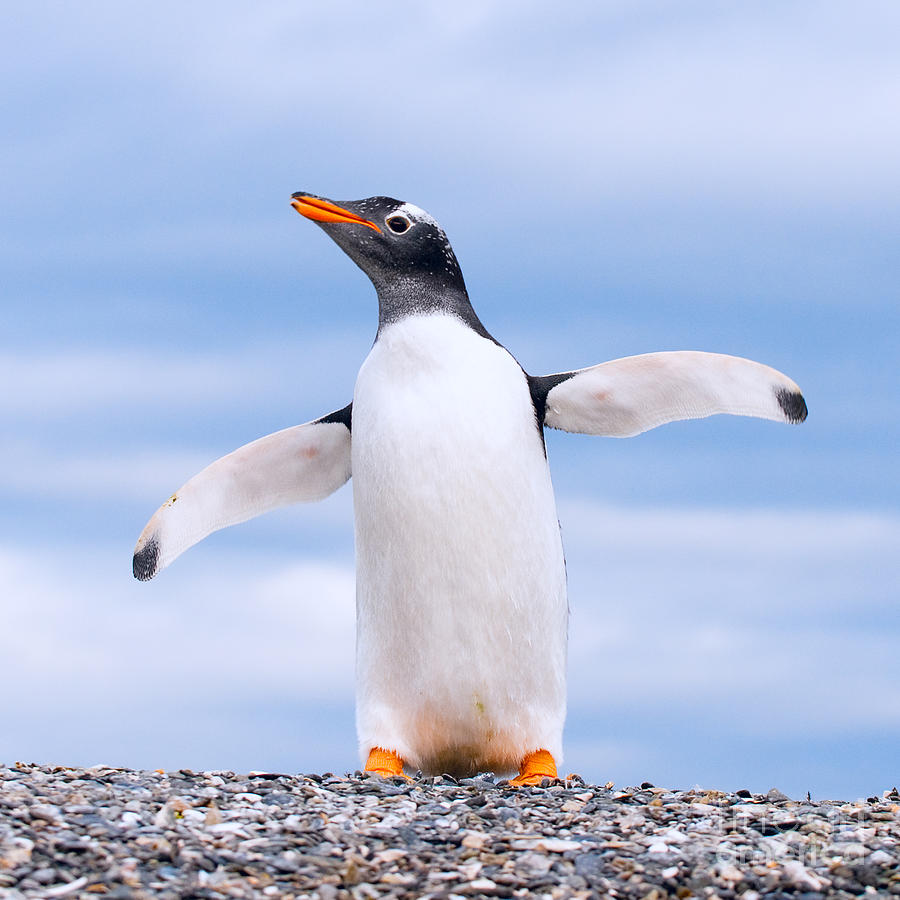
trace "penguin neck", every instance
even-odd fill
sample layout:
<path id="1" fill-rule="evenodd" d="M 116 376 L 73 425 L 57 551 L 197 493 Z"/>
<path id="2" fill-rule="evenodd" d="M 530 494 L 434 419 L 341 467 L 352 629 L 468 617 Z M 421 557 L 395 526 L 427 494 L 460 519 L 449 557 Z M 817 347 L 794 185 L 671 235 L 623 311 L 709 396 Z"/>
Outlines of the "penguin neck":
<path id="1" fill-rule="evenodd" d="M 387 326 L 410 316 L 443 314 L 455 316 L 481 336 L 496 343 L 475 313 L 464 285 L 451 285 L 436 279 L 399 276 L 376 286 L 379 304 L 379 316 L 378 329 L 379 333 Z"/>

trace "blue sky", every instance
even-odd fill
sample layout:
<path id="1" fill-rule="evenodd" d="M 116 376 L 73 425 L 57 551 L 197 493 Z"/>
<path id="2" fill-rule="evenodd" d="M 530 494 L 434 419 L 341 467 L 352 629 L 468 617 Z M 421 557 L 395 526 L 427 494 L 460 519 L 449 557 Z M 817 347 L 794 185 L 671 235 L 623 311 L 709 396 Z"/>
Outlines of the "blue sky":
<path id="1" fill-rule="evenodd" d="M 0 683 L 0 761 L 290 770 L 353 769 L 353 539 L 349 488 L 318 505 L 285 510 L 209 538 L 149 585 L 131 581 L 133 541 L 159 503 L 203 465 L 248 440 L 345 405 L 375 330 L 375 295 L 362 274 L 287 202 L 300 188 L 341 200 L 385 193 L 426 207 L 447 228 L 483 322 L 535 374 L 658 349 L 702 349 L 748 356 L 784 370 L 805 389 L 811 417 L 800 429 L 726 417 L 672 425 L 625 442 L 551 433 L 548 444 L 568 559 L 572 628 L 566 768 L 594 779 L 860 797 L 896 784 L 900 725 L 900 490 L 897 479 L 900 159 L 900 10 L 894 2 L 642 3 L 543 4 L 481 1 L 452 4 L 190 4 L 5 4 L 0 60 L 5 85 L 0 169 L 3 173 L 0 494 Z"/>

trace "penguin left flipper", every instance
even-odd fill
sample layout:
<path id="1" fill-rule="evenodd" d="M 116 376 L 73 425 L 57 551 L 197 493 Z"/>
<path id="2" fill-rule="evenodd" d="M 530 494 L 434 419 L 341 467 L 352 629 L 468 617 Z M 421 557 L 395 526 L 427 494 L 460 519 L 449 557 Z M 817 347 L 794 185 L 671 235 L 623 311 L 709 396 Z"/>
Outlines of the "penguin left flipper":
<path id="1" fill-rule="evenodd" d="M 311 422 L 281 430 L 245 445 L 214 462 L 192 478 L 160 507 L 145 527 L 136 545 L 133 560 L 133 574 L 139 580 L 149 580 L 187 549 L 216 530 L 245 521 L 260 514 L 288 504 L 321 500 L 348 481 L 351 474 L 351 404 L 343 409 Z"/>
<path id="2" fill-rule="evenodd" d="M 533 398 L 546 426 L 564 431 L 618 437 L 629 437 L 672 421 L 722 414 L 750 416 L 797 424 L 807 417 L 806 403 L 797 384 L 777 370 L 747 359 L 720 354 L 694 351 L 652 353 L 618 359 L 581 370 L 529 378 Z"/>

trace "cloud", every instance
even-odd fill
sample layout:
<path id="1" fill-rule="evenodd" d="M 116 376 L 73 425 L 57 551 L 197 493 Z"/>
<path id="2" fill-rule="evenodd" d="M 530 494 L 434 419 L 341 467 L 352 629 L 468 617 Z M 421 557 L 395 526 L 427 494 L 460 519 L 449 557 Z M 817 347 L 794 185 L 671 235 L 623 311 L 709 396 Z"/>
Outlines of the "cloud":
<path id="1" fill-rule="evenodd" d="M 887 515 L 759 511 L 623 510 L 562 502 L 561 515 L 566 538 L 572 612 L 570 695 L 577 708 L 666 707 L 717 710 L 741 702 L 743 722 L 802 721 L 806 727 L 844 729 L 855 725 L 900 722 L 894 687 L 899 673 L 890 647 L 899 639 L 892 585 L 899 565 L 889 553 L 900 545 L 900 519 Z M 161 692 L 281 690 L 327 699 L 348 698 L 351 691 L 354 575 L 343 562 L 295 558 L 284 551 L 266 552 L 194 550 L 148 586 L 130 582 L 126 556 L 113 558 L 110 547 L 35 551 L 7 546 L 0 557 L 0 592 L 11 600 L 1 657 L 7 678 L 19 669 L 33 668 L 35 682 L 49 684 L 76 673 L 89 684 L 108 680 L 124 690 L 127 672 Z M 315 528 L 308 521 L 294 537 L 298 549 L 304 545 L 302 528 Z M 793 703 L 797 693 L 805 697 L 802 710 Z M 781 689 L 787 679 L 794 688 L 789 696 Z"/>
<path id="2" fill-rule="evenodd" d="M 845 512 L 626 510 L 563 501 L 559 507 L 567 545 L 573 614 L 570 658 L 572 706 L 596 712 L 641 708 L 660 712 L 680 705 L 705 721 L 714 718 L 746 734 L 768 734 L 774 729 L 801 726 L 810 733 L 833 734 L 860 727 L 900 727 L 900 710 L 895 687 L 900 671 L 890 648 L 899 638 L 894 587 L 900 577 L 900 519 L 893 515 Z"/>
<path id="3" fill-rule="evenodd" d="M 303 698 L 304 702 L 350 696 L 352 692 L 354 608 L 354 574 L 346 566 L 322 560 L 253 559 L 244 555 L 238 564 L 220 556 L 194 571 L 187 565 L 148 586 L 132 582 L 127 557 L 113 558 L 109 548 L 65 548 L 54 554 L 7 547 L 0 548 L 0 593 L 9 600 L 0 645 L 0 682 L 19 683 L 27 676 L 28 692 L 3 698 L 8 706 L 66 702 L 73 694 L 102 696 L 106 703 L 123 696 L 150 698 L 157 696 L 207 698 L 226 695 L 240 703 L 256 694 Z"/>
<path id="4" fill-rule="evenodd" d="M 113 409 L 146 417 L 165 417 L 189 411 L 195 416 L 211 411 L 220 413 L 236 409 L 295 408 L 331 391 L 331 382 L 309 376 L 324 369 L 345 375 L 344 381 L 351 387 L 359 365 L 371 341 L 371 335 L 334 329 L 278 342 L 271 339 L 263 345 L 242 344 L 228 351 L 200 349 L 176 352 L 159 349 L 106 350 L 99 348 L 60 351 L 0 352 L 0 383 L 16 387 L 0 393 L 0 414 L 8 420 L 14 417 L 18 422 L 60 420 L 93 414 L 106 416 Z"/>
<path id="5" fill-rule="evenodd" d="M 253 559 L 244 553 L 234 566 L 224 553 L 198 569 L 183 564 L 165 580 L 142 586 L 131 579 L 127 547 L 74 546 L 70 540 L 62 548 L 33 550 L 0 545 L 0 594 L 4 599 L 4 627 L 0 631 L 0 760 L 28 759 L 72 765 L 102 763 L 140 767 L 265 769 L 287 771 L 343 771 L 358 766 L 353 729 L 354 575 L 346 565 L 322 560 Z"/>
<path id="6" fill-rule="evenodd" d="M 31 20 L 23 44 L 49 43 L 45 58 L 58 78 L 126 83 L 129 96 L 147 99 L 128 108 L 112 97 L 58 128 L 58 149 L 89 141 L 111 111 L 129 128 L 103 132 L 126 144 L 144 127 L 168 127 L 170 142 L 195 120 L 204 124 L 203 155 L 224 141 L 237 145 L 263 132 L 285 146 L 284 155 L 318 165 L 337 148 L 351 170 L 362 155 L 403 181 L 425 161 L 431 173 L 454 167 L 460 158 L 475 162 L 469 176 L 493 180 L 499 172 L 519 186 L 529 176 L 543 187 L 542 206 L 555 203 L 545 188 L 578 190 L 564 198 L 570 209 L 620 197 L 627 183 L 632 204 L 635 192 L 720 196 L 725 192 L 756 203 L 856 204 L 858 191 L 896 192 L 900 186 L 893 164 L 900 139 L 900 123 L 882 112 L 890 107 L 897 65 L 892 45 L 884 38 L 898 21 L 895 5 L 870 2 L 867 16 L 836 3 L 717 7 L 698 2 L 673 17 L 665 5 L 575 4 L 548 15 L 545 6 L 498 3 L 467 6 L 450 14 L 408 3 L 376 12 L 353 4 L 317 9 L 272 3 L 246 10 L 236 6 L 157 9 L 137 21 L 114 4 L 98 3 L 56 21 L 52 36 Z M 137 27 L 143 37 L 138 53 L 127 37 Z M 509 204 L 522 191 L 495 187 Z"/>
<path id="7" fill-rule="evenodd" d="M 7 497 L 32 502 L 39 499 L 66 501 L 100 497 L 120 501 L 140 500 L 146 502 L 161 502 L 177 485 L 172 486 L 173 479 L 184 481 L 213 461 L 213 454 L 200 451 L 179 452 L 156 447 L 134 452 L 115 450 L 101 456 L 72 454 L 62 458 L 48 448 L 31 443 L 21 442 L 15 445 L 7 444 L 0 448 L 0 491 Z"/>
<path id="8" fill-rule="evenodd" d="M 0 250 L 3 258 L 8 265 L 43 267 L 51 254 L 56 265 L 68 267 L 100 267 L 120 264 L 123 260 L 148 266 L 162 259 L 170 269 L 186 264 L 226 265 L 236 268 L 290 258 L 296 265 L 307 260 L 311 254 L 308 245 L 298 244 L 284 220 L 279 222 L 271 215 L 268 221 L 239 221 L 223 219 L 215 210 L 199 207 L 192 209 L 189 221 L 130 220 L 126 228 L 117 227 L 105 217 L 75 231 L 64 229 L 55 234 L 46 234 L 39 244 L 32 233 L 11 233 Z M 286 184 L 281 201 L 288 196 L 290 189 Z M 272 203 L 271 213 L 278 208 Z M 130 218 L 130 209 L 123 213 Z"/>
<path id="9" fill-rule="evenodd" d="M 758 510 L 625 509 L 563 499 L 559 504 L 566 545 L 571 604 L 567 765 L 593 779 L 767 787 L 855 796 L 889 782 L 895 755 L 881 752 L 900 732 L 895 585 L 899 575 L 900 518 L 884 514 Z M 0 698 L 5 726 L 0 756 L 69 762 L 318 771 L 356 767 L 353 728 L 354 573 L 331 545 L 310 556 L 321 523 L 313 516 L 270 522 L 265 549 L 236 529 L 229 543 L 207 540 L 148 585 L 131 581 L 128 543 L 0 544 L 0 594 L 6 601 L 0 644 Z M 349 510 L 342 507 L 349 542 Z M 129 720 L 128 730 L 110 724 Z"/>
<path id="10" fill-rule="evenodd" d="M 289 548 L 307 548 L 334 566 L 333 529 L 350 530 L 348 505 L 287 512 L 212 539 L 150 587 L 129 583 L 132 535 L 162 498 L 201 466 L 244 441 L 344 405 L 371 340 L 374 309 L 369 285 L 320 234 L 296 241 L 284 195 L 299 187 L 352 198 L 384 190 L 432 207 L 455 238 L 479 310 L 528 367 L 543 372 L 634 352 L 690 346 L 755 355 L 785 369 L 808 390 L 812 417 L 800 433 L 752 424 L 753 455 L 740 423 L 679 426 L 615 448 L 555 434 L 548 438 L 568 551 L 573 610 L 572 693 L 574 724 L 633 710 L 697 712 L 753 734 L 795 721 L 822 734 L 894 722 L 891 590 L 897 582 L 895 518 L 867 513 L 661 510 L 660 499 L 896 506 L 891 326 L 900 122 L 887 114 L 898 72 L 894 38 L 900 7 L 886 2 L 738 5 L 606 2 L 559 7 L 499 0 L 447 8 L 406 2 L 384 9 L 343 2 L 320 8 L 287 3 L 160 5 L 141 11 L 96 0 L 55 10 L 52 28 L 38 8 L 21 7 L 1 37 L 0 69 L 12 87 L 1 158 L 10 179 L 3 258 L 13 312 L 0 365 L 0 487 L 4 494 L 2 584 L 44 615 L 21 620 L 38 664 L 28 670 L 50 715 L 60 684 L 104 707 L 106 684 L 123 683 L 174 708 L 182 698 L 252 707 L 231 667 L 244 651 L 229 640 L 250 598 L 262 597 L 256 643 L 303 626 L 283 609 L 296 584 L 308 582 L 324 595 L 341 577 L 310 557 L 297 572 Z M 296 307 L 308 329 L 337 319 L 346 330 L 282 339 Z M 293 684 L 276 662 L 254 657 L 262 683 Z M 568 502 L 566 492 L 613 497 L 620 507 Z M 341 292 L 358 287 L 366 305 L 343 305 Z M 701 449 L 684 434 L 718 435 Z M 219 652 L 188 636 L 214 635 Z M 346 710 L 349 696 L 338 692 L 327 700 Z"/>
<path id="11" fill-rule="evenodd" d="M 229 350 L 178 352 L 167 349 L 108 350 L 102 348 L 0 352 L 0 383 L 11 387 L 0 393 L 4 438 L 0 445 L 0 492 L 20 504 L 45 499 L 90 501 L 92 507 L 138 499 L 148 504 L 147 514 L 176 488 L 215 459 L 264 434 L 307 421 L 344 406 L 352 396 L 355 373 L 372 340 L 369 334 L 329 329 L 290 340 L 241 345 Z"/>

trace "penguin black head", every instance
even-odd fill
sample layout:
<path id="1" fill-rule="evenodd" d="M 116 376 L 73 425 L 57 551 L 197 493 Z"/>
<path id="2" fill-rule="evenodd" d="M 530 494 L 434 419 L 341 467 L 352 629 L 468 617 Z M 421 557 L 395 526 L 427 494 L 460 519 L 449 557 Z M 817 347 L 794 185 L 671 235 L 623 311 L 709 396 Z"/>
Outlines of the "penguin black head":
<path id="1" fill-rule="evenodd" d="M 468 302 L 463 276 L 455 255 L 443 229 L 427 212 L 411 204 L 381 196 L 354 201 L 334 201 L 303 192 L 292 194 L 291 205 L 304 217 L 314 220 L 369 277 L 378 292 L 383 314 L 394 306 L 396 312 L 405 307 L 407 312 L 415 311 L 411 307 L 426 305 L 431 308 L 444 303 L 452 307 L 463 297 Z"/>

